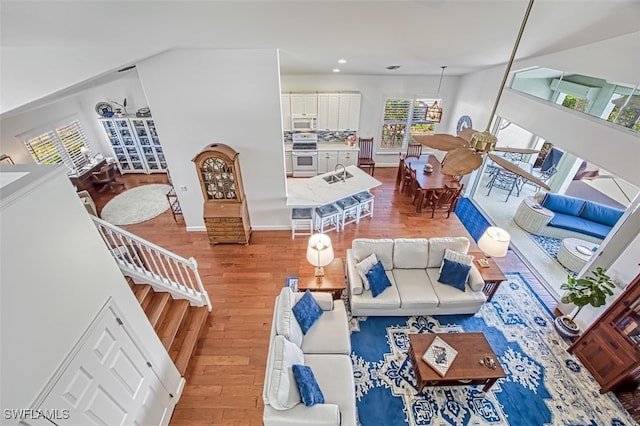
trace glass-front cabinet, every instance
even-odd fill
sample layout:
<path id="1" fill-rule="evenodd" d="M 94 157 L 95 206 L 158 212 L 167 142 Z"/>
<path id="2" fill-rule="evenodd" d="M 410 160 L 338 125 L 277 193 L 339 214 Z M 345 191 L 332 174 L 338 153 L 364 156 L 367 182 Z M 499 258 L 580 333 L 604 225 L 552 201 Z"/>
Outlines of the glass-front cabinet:
<path id="1" fill-rule="evenodd" d="M 202 177 L 206 190 L 206 197 L 210 200 L 237 200 L 238 196 L 235 183 L 234 171 L 231 165 L 221 158 L 209 157 L 204 161 L 201 169 Z"/>
<path id="2" fill-rule="evenodd" d="M 616 298 L 602 314 L 569 348 L 569 352 L 574 352 L 601 386 L 600 392 L 617 391 L 628 389 L 634 389 L 640 386 L 640 274 L 626 288 L 620 296 Z"/>
<path id="3" fill-rule="evenodd" d="M 229 146 L 224 144 L 215 143 L 206 146 L 193 160 L 195 164 L 204 200 L 203 215 L 209 239 L 210 245 L 222 243 L 236 243 L 248 245 L 250 240 L 251 228 L 248 211 L 247 203 L 242 182 L 238 152 Z"/>
<path id="4" fill-rule="evenodd" d="M 156 129 L 155 124 L 151 118 L 123 118 L 100 118 L 101 122 L 111 145 L 121 173 L 149 173 L 166 172 L 167 166 L 163 150 Z"/>

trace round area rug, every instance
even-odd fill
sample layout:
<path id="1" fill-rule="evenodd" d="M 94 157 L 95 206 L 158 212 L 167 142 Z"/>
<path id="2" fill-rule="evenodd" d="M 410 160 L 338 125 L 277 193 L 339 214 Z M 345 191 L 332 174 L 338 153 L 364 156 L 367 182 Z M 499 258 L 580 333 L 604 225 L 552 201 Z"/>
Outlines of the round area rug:
<path id="1" fill-rule="evenodd" d="M 107 204 L 101 211 L 101 218 L 106 221 L 114 225 L 128 225 L 143 222 L 159 215 L 168 209 L 169 205 L 166 194 L 171 189 L 171 185 L 159 184 L 152 184 L 133 188 L 118 195 L 110 201 Z"/>

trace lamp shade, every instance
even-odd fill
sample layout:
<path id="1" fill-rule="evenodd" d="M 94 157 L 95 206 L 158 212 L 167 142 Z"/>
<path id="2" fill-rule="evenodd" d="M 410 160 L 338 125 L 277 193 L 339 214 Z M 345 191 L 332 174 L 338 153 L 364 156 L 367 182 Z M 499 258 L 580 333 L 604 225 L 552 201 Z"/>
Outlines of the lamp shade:
<path id="1" fill-rule="evenodd" d="M 307 250 L 307 260 L 312 266 L 321 267 L 326 266 L 332 262 L 334 258 L 334 253 L 330 238 L 325 234 L 318 233 L 311 236 L 309 239 Z"/>
<path id="2" fill-rule="evenodd" d="M 486 256 L 493 257 L 504 257 L 506 254 L 509 246 L 510 236 L 508 232 L 501 228 L 493 226 L 486 229 L 477 242 L 478 246 Z"/>

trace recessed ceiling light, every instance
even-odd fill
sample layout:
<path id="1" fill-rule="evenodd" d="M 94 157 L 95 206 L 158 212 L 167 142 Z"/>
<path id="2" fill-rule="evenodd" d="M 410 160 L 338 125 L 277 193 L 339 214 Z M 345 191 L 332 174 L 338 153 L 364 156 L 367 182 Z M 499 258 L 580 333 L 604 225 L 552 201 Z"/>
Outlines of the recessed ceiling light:
<path id="1" fill-rule="evenodd" d="M 387 66 L 386 69 L 391 70 L 396 70 L 400 68 L 402 66 L 398 65 L 389 65 L 391 66 Z"/>
<path id="2" fill-rule="evenodd" d="M 334 73 L 339 73 L 340 71 L 341 70 L 336 68 L 332 70 Z"/>
<path id="3" fill-rule="evenodd" d="M 345 59 L 340 59 L 339 58 L 338 63 L 343 64 L 347 63 L 347 60 Z"/>

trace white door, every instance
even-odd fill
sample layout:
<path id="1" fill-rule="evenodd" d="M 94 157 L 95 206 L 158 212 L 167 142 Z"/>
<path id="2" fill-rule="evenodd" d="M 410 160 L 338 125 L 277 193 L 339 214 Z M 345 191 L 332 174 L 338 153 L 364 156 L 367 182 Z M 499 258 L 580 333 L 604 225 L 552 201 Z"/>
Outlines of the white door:
<path id="1" fill-rule="evenodd" d="M 68 416 L 68 419 L 52 419 L 57 425 L 101 425 L 105 426 L 126 425 L 136 425 L 145 426 L 167 424 L 176 400 L 163 386 L 153 369 L 127 332 L 113 308 L 109 307 L 103 312 L 81 347 L 41 405 L 37 407 L 44 412 L 55 408 L 59 417 Z"/>

